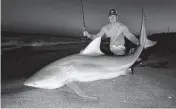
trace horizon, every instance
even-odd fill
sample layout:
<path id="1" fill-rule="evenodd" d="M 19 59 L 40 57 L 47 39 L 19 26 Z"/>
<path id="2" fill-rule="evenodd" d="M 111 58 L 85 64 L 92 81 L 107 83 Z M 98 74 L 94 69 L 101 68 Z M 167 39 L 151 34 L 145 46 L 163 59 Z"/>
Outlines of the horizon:
<path id="1" fill-rule="evenodd" d="M 17 0 L 12 1 L 10 0 L 2 0 L 2 12 L 1 27 L 2 31 L 9 31 L 31 33 L 48 34 L 59 35 L 76 36 L 81 37 L 83 29 L 83 21 L 81 11 L 81 1 L 79 0 L 74 1 L 70 0 L 60 1 L 62 0 L 44 0 L 40 1 L 40 0 L 36 1 L 30 0 L 31 1 Z M 144 8 L 145 13 L 147 17 L 146 25 L 148 34 L 162 33 L 171 32 L 176 32 L 176 14 L 174 14 L 176 9 L 175 4 L 176 6 L 176 1 L 172 0 L 150 0 L 146 1 L 142 0 L 135 0 L 131 1 L 127 0 L 116 0 L 118 1 L 110 0 L 83 0 L 86 30 L 93 34 L 95 34 L 99 32 L 102 26 L 108 23 L 107 16 L 108 10 L 111 8 L 115 8 L 118 12 L 120 18 L 120 22 L 126 25 L 133 34 L 139 34 L 140 30 L 142 8 Z"/>
<path id="2" fill-rule="evenodd" d="M 20 34 L 24 34 L 31 35 L 29 34 L 34 35 L 46 35 L 44 36 L 49 35 L 56 37 L 59 36 L 66 36 L 76 38 L 80 38 L 82 37 L 75 36 L 71 35 L 73 36 L 69 35 L 65 35 L 59 34 L 61 35 L 57 34 L 43 33 L 35 33 L 25 32 L 11 31 L 1 31 L 1 36 L 3 37 L 2 33 L 5 32 L 5 34 L 8 33 Z M 176 32 L 155 32 L 157 33 L 152 33 L 148 34 L 150 33 L 147 34 L 148 36 L 160 34 L 174 34 L 175 33 L 176 35 Z M 139 36 L 139 32 L 138 34 L 134 33 L 132 33 L 136 36 Z M 12 35 L 12 37 L 13 37 L 13 36 Z"/>

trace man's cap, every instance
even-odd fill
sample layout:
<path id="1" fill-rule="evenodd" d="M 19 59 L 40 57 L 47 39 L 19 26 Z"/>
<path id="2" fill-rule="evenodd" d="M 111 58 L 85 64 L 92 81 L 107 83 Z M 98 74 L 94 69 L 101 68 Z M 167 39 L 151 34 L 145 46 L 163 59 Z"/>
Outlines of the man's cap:
<path id="1" fill-rule="evenodd" d="M 117 15 L 117 11 L 114 9 L 110 9 L 109 12 L 109 16 L 112 15 Z"/>

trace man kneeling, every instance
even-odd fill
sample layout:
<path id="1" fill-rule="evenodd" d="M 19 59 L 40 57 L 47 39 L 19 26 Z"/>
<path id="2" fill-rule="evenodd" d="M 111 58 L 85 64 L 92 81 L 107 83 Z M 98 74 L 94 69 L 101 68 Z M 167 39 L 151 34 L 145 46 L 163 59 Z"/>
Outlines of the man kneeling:
<path id="1" fill-rule="evenodd" d="M 126 50 L 125 45 L 125 37 L 131 41 L 133 43 L 137 45 L 139 45 L 139 40 L 130 32 L 126 26 L 118 21 L 118 17 L 119 18 L 115 9 L 110 9 L 108 18 L 110 23 L 102 27 L 101 31 L 97 34 L 93 35 L 94 34 L 90 34 L 86 31 L 84 31 L 84 36 L 87 36 L 89 38 L 94 39 L 98 37 L 102 37 L 101 40 L 100 49 L 104 54 L 109 55 L 124 55 Z M 105 37 L 102 36 L 106 35 L 105 36 Z"/>

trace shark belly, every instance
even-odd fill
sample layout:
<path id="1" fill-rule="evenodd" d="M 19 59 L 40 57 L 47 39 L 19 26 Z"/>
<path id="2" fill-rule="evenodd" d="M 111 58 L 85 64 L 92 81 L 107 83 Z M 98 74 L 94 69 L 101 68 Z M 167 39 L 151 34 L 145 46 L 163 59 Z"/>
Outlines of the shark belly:
<path id="1" fill-rule="evenodd" d="M 108 79 L 115 78 L 119 76 L 127 74 L 126 73 L 127 69 L 120 69 L 120 68 L 115 66 L 113 67 L 97 66 L 98 65 L 88 64 L 81 64 L 75 63 L 77 64 L 72 64 L 70 71 L 72 71 L 69 74 L 70 81 L 88 82 L 104 79 Z"/>

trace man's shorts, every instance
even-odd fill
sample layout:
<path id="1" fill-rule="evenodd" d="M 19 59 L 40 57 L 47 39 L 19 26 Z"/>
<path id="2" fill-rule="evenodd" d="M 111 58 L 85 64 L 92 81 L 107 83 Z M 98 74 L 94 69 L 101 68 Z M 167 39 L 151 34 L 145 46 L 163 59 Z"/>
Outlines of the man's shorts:
<path id="1" fill-rule="evenodd" d="M 111 51 L 112 50 L 112 48 L 110 48 L 110 37 L 105 39 L 104 38 L 101 38 L 100 49 L 105 55 L 117 55 L 115 52 L 114 53 Z M 124 51 L 125 54 L 125 47 L 123 51 Z M 113 51 L 114 51 L 114 50 Z"/>

